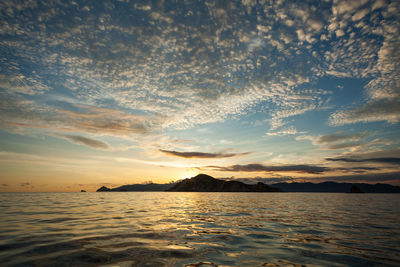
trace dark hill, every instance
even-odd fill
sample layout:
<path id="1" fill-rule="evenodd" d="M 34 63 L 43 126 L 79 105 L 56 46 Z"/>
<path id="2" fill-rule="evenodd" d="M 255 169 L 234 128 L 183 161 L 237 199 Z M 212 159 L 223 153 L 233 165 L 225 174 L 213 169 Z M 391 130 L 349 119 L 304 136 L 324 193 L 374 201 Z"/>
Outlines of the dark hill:
<path id="1" fill-rule="evenodd" d="M 103 186 L 96 191 L 97 192 L 107 192 L 112 190 L 104 186 Z"/>
<path id="2" fill-rule="evenodd" d="M 227 181 L 216 179 L 208 175 L 200 174 L 194 177 L 180 181 L 167 191 L 190 192 L 281 192 L 281 190 L 277 188 L 272 187 L 260 182 L 254 185 L 248 184 L 243 183 L 238 181 Z"/>
<path id="3" fill-rule="evenodd" d="M 364 193 L 364 192 L 360 190 L 357 186 L 353 185 L 352 185 L 349 192 L 347 193 Z"/>

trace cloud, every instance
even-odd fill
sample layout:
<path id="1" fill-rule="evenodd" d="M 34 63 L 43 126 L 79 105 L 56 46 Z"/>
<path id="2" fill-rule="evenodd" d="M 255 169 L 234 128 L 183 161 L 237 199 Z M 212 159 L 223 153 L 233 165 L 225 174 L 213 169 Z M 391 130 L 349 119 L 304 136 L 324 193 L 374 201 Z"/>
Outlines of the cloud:
<path id="1" fill-rule="evenodd" d="M 354 108 L 336 111 L 331 114 L 329 120 L 330 125 L 337 126 L 361 122 L 366 123 L 370 122 L 383 121 L 391 123 L 395 123 L 400 122 L 400 56 L 398 52 L 398 48 L 400 44 L 400 24 L 398 20 L 394 19 L 395 13 L 400 13 L 400 6 L 396 4 L 391 3 L 382 14 L 386 18 L 380 22 L 382 23 L 381 27 L 374 27 L 363 22 L 358 22 L 356 28 L 366 33 L 371 32 L 383 38 L 379 46 L 375 44 L 361 45 L 358 49 L 362 51 L 363 56 L 360 55 L 364 65 L 369 67 L 360 68 L 349 62 L 349 66 L 354 65 L 348 70 L 353 72 L 352 76 L 361 77 L 371 79 L 365 87 L 368 98 L 363 102 L 367 103 Z M 356 49 L 355 42 L 356 35 L 353 34 L 354 37 L 347 41 L 352 50 Z M 376 1 L 373 9 L 378 9 L 385 6 L 385 1 Z M 337 46 L 343 56 L 350 51 L 346 51 L 342 46 Z M 372 65 L 370 60 L 373 56 L 376 58 Z M 340 64 L 344 67 L 344 64 L 338 62 L 337 67 L 337 71 Z M 372 43 L 377 40 L 369 39 Z M 356 69 L 358 73 L 351 71 Z M 375 50 L 370 49 L 375 46 Z"/>
<path id="2" fill-rule="evenodd" d="M 337 4 L 333 6 L 334 12 L 341 14 L 349 12 L 351 13 L 358 9 L 367 3 L 370 0 L 356 0 L 352 1 L 342 0 L 338 0 L 340 1 L 335 1 L 336 3 Z"/>
<path id="3" fill-rule="evenodd" d="M 400 97 L 396 97 L 396 98 L 388 100 L 377 101 L 371 102 L 365 105 L 351 110 L 341 111 L 336 112 L 331 115 L 329 119 L 329 123 L 333 126 L 337 126 L 354 123 L 363 122 L 386 121 L 390 123 L 396 123 L 400 121 Z"/>
<path id="4" fill-rule="evenodd" d="M 382 168 L 374 167 L 348 167 L 346 168 L 342 167 L 334 168 L 334 169 L 346 172 L 350 172 L 363 173 L 369 171 L 374 171 L 379 170 Z"/>
<path id="5" fill-rule="evenodd" d="M 2 184 L 3 188 L 4 187 L 10 186 L 7 184 Z"/>
<path id="6" fill-rule="evenodd" d="M 55 166 L 62 166 L 69 170 L 73 169 L 75 167 L 79 164 L 89 165 L 94 164 L 94 165 L 99 164 L 100 161 L 93 161 L 92 159 L 82 156 L 78 155 L 74 155 L 73 157 L 54 156 L 54 155 L 50 156 L 46 156 L 34 154 L 20 153 L 10 152 L 4 151 L 0 151 L 0 162 L 4 162 L 6 164 L 27 164 L 32 165 L 39 166 L 43 169 L 47 169 Z"/>
<path id="7" fill-rule="evenodd" d="M 351 134 L 344 134 L 339 132 L 339 133 L 328 134 L 324 135 L 314 136 L 305 135 L 296 137 L 296 140 L 310 140 L 315 145 L 321 146 L 323 148 L 332 150 L 339 149 L 353 148 L 358 147 L 365 145 L 365 143 L 361 142 L 347 142 L 350 141 L 360 141 L 366 137 L 369 133 L 363 132 Z"/>
<path id="8" fill-rule="evenodd" d="M 339 29 L 335 31 L 337 37 L 341 37 L 345 35 L 344 31 L 341 29 Z"/>
<path id="9" fill-rule="evenodd" d="M 361 19 L 369 13 L 369 8 L 365 8 L 357 12 L 352 16 L 352 20 L 355 21 L 359 20 Z"/>
<path id="10" fill-rule="evenodd" d="M 17 6 L 10 1 L 2 1 L 2 8 L 7 11 L 0 19 L 4 26 L 4 32 L 0 32 L 2 46 L 7 53 L 4 66 L 12 72 L 5 76 L 5 82 L 10 82 L 10 77 L 24 77 L 21 83 L 15 82 L 15 92 L 50 95 L 61 89 L 76 99 L 94 106 L 113 105 L 124 110 L 133 110 L 152 115 L 160 120 L 162 127 L 185 129 L 201 124 L 223 121 L 231 117 L 240 116 L 248 112 L 259 103 L 270 103 L 270 115 L 276 111 L 285 111 L 278 115 L 281 121 L 315 108 L 322 101 L 312 89 L 302 91 L 297 87 L 309 81 L 308 76 L 313 66 L 306 56 L 298 53 L 299 49 L 307 48 L 298 43 L 296 29 L 289 21 L 304 22 L 304 42 L 313 42 L 314 38 L 323 28 L 325 21 L 320 12 L 310 5 L 290 6 L 249 4 L 252 1 L 224 4 L 217 2 L 190 1 L 176 8 L 165 8 L 163 4 L 137 3 L 130 5 L 120 1 L 105 7 L 114 11 L 105 14 L 91 6 L 79 8 L 74 4 L 51 2 L 44 9 L 26 2 Z M 127 132 L 129 127 L 148 135 L 154 128 L 150 127 L 141 127 L 139 121 L 136 125 L 112 125 L 112 131 Z M 288 16 L 280 22 L 284 27 L 276 27 L 275 18 L 270 16 L 271 11 L 276 9 Z M 258 20 L 253 20 L 245 10 L 256 9 L 261 15 Z M 109 130 L 109 124 L 102 127 L 96 123 L 91 132 Z M 283 57 L 291 67 L 290 71 L 278 64 Z M 129 23 L 121 18 L 135 14 L 135 20 Z M 307 98 L 293 100 L 294 95 Z M 37 103 L 44 107 L 49 103 Z M 20 12 L 26 9 L 31 12 Z M 25 35 L 26 39 L 18 38 Z M 31 89 L 25 88 L 26 83 Z"/>
<path id="11" fill-rule="evenodd" d="M 338 171 L 346 172 L 363 173 L 367 171 L 375 171 L 381 169 L 377 167 L 366 166 L 346 167 L 327 167 L 312 165 L 291 165 L 275 166 L 271 166 L 259 164 L 248 164 L 246 165 L 234 165 L 227 167 L 214 166 L 210 166 L 206 167 L 211 169 L 215 171 L 242 172 L 293 172 L 302 173 L 317 174 L 321 174 L 325 172 Z"/>
<path id="12" fill-rule="evenodd" d="M 1 112 L 0 119 L 0 125 L 4 128 L 12 130 L 25 129 L 46 129 L 58 133 L 65 133 L 76 132 L 102 135 L 106 134 L 121 137 L 129 137 L 135 135 L 145 135 L 158 130 L 161 121 L 152 117 L 130 114 L 124 111 L 110 108 L 101 108 L 89 105 L 74 104 L 68 109 L 62 109 L 53 106 L 41 107 L 32 101 L 28 101 L 21 97 L 8 96 L 4 98 L 0 97 L 0 108 Z"/>
<path id="13" fill-rule="evenodd" d="M 294 126 L 290 126 L 290 127 L 285 128 L 279 131 L 271 132 L 266 133 L 267 136 L 279 136 L 292 135 L 301 134 L 305 132 L 298 132 Z"/>
<path id="14" fill-rule="evenodd" d="M 217 179 L 228 180 L 228 181 L 231 180 L 238 181 L 249 184 L 255 184 L 259 182 L 265 183 L 266 184 L 270 184 L 284 182 L 291 182 L 295 180 L 294 178 L 290 177 L 272 177 L 268 178 L 260 177 L 251 177 L 249 178 L 219 178 Z"/>
<path id="15" fill-rule="evenodd" d="M 158 123 L 156 120 L 152 120 L 152 118 L 147 118 L 144 116 L 130 114 L 121 110 L 106 108 L 100 108 L 88 105 L 74 105 L 82 111 L 60 110 L 56 111 L 60 114 L 60 119 L 68 118 L 72 127 L 85 132 L 118 135 L 147 134 L 152 131 Z"/>
<path id="16" fill-rule="evenodd" d="M 150 11 L 152 9 L 150 5 L 147 5 L 143 3 L 135 3 L 134 6 L 134 8 L 145 11 Z"/>
<path id="17" fill-rule="evenodd" d="M 350 162 L 352 163 L 369 162 L 379 163 L 392 164 L 400 165 L 400 158 L 398 157 L 390 157 L 370 158 L 352 158 L 340 157 L 338 158 L 326 158 L 326 160 L 331 161 Z"/>
<path id="18" fill-rule="evenodd" d="M 7 90 L 14 93 L 20 93 L 28 95 L 42 94 L 51 88 L 46 85 L 41 81 L 37 79 L 39 78 L 34 76 L 32 77 L 27 77 L 22 74 L 10 74 L 6 75 L 4 74 L 0 74 L 0 88 Z"/>
<path id="19" fill-rule="evenodd" d="M 56 135 L 58 136 L 68 140 L 73 143 L 86 146 L 97 149 L 108 149 L 110 148 L 108 144 L 104 142 L 97 140 L 81 136 L 77 135 Z"/>
<path id="20" fill-rule="evenodd" d="M 386 1 L 384 0 L 378 0 L 376 1 L 375 1 L 372 7 L 372 10 L 378 9 L 384 7 L 386 5 Z"/>
<path id="21" fill-rule="evenodd" d="M 242 153 L 214 153 L 194 152 L 182 152 L 167 150 L 160 149 L 159 151 L 160 151 L 170 156 L 172 156 L 184 158 L 224 158 L 240 156 L 244 156 L 250 154 L 250 152 Z"/>
<path id="22" fill-rule="evenodd" d="M 302 173 L 319 174 L 330 170 L 330 168 L 320 166 L 310 165 L 291 165 L 273 166 L 254 163 L 253 164 L 239 165 L 234 165 L 226 167 L 214 166 L 209 166 L 207 167 L 217 171 L 238 172 L 297 172 Z"/>
<path id="23" fill-rule="evenodd" d="M 306 177 L 278 177 L 264 178 L 260 177 L 248 178 L 220 178 L 218 179 L 231 180 L 236 180 L 251 184 L 261 182 L 268 184 L 278 183 L 283 182 L 319 182 L 331 181 L 338 182 L 366 182 L 371 183 L 388 182 L 400 182 L 400 172 L 381 172 L 379 173 L 357 174 L 350 174 L 333 176 L 329 176 L 313 177 L 314 178 Z"/>
<path id="24" fill-rule="evenodd" d="M 392 182 L 395 181 L 400 181 L 400 172 L 382 172 L 380 173 L 356 174 L 349 174 L 333 176 L 309 177 L 292 177 L 288 176 L 264 178 L 264 177 L 238 178 L 218 178 L 225 180 L 233 180 L 240 181 L 245 183 L 254 184 L 260 182 L 268 184 L 278 183 L 285 182 L 306 182 L 304 181 L 313 182 L 323 182 L 327 181 L 344 182 L 365 182 L 376 183 L 388 181 Z M 376 170 L 375 169 L 366 167 L 364 168 L 362 167 L 364 171 Z"/>
<path id="25" fill-rule="evenodd" d="M 339 144 L 335 144 L 327 146 L 325 147 L 328 149 L 334 150 L 339 149 L 354 148 L 359 147 L 364 145 L 364 143 L 341 143 Z"/>
<path id="26" fill-rule="evenodd" d="M 367 89 L 372 100 L 366 106 L 354 109 L 335 111 L 330 118 L 331 125 L 341 125 L 356 122 L 382 121 L 399 122 L 399 111 L 384 107 L 376 113 L 369 109 L 377 98 L 398 95 L 398 18 L 398 5 L 391 3 L 389 7 L 382 1 L 374 1 L 369 22 L 365 19 L 367 15 L 367 1 L 324 1 L 317 5 L 309 2 L 293 1 L 282 2 L 248 1 L 237 2 L 201 1 L 188 1 L 177 5 L 160 2 L 127 4 L 125 0 L 105 5 L 105 12 L 91 5 L 79 8 L 73 3 L 49 2 L 44 9 L 33 1 L 16 4 L 12 1 L 5 0 L 0 3 L 1 14 L 0 44 L 2 48 L 0 86 L 8 90 L 8 95 L 1 96 L 7 100 L 11 95 L 22 95 L 33 102 L 29 110 L 16 106 L 8 111 L 3 127 L 35 128 L 46 127 L 60 131 L 123 136 L 148 135 L 161 129 L 187 129 L 200 124 L 220 122 L 255 112 L 261 105 L 271 125 L 271 131 L 286 124 L 290 118 L 315 110 L 326 104 L 326 90 L 314 88 L 316 83 L 327 75 L 372 80 Z M 61 92 L 92 107 L 110 107 L 109 111 L 103 112 L 88 108 L 83 112 L 73 108 L 64 112 L 52 104 L 32 96 L 40 94 L 49 98 Z M 122 19 L 133 15 L 136 19 L 129 21 Z M 85 114 L 93 112 L 96 116 Z"/>
<path id="27" fill-rule="evenodd" d="M 327 143 L 335 142 L 340 141 L 359 140 L 363 139 L 366 135 L 367 137 L 367 133 L 362 133 L 348 134 L 334 133 L 336 134 L 331 134 L 323 135 L 319 136 L 316 140 L 316 143 L 320 144 Z"/>

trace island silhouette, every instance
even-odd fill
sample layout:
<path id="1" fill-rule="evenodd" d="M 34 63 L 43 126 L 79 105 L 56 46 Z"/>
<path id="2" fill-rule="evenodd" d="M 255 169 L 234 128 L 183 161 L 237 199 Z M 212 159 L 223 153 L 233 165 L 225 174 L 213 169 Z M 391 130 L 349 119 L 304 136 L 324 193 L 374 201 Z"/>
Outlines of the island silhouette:
<path id="1" fill-rule="evenodd" d="M 365 193 L 363 191 L 359 189 L 356 185 L 352 185 L 349 192 L 347 193 Z"/>
<path id="2" fill-rule="evenodd" d="M 188 179 L 182 180 L 174 185 L 166 191 L 187 192 L 282 192 L 282 190 L 278 188 L 269 186 L 259 181 L 257 184 L 246 184 L 242 182 L 232 180 L 228 181 L 217 179 L 205 174 L 200 174 L 196 176 Z"/>
<path id="3" fill-rule="evenodd" d="M 286 182 L 269 185 L 260 182 L 256 184 L 249 184 L 234 180 L 217 179 L 205 174 L 200 174 L 196 176 L 172 183 L 164 184 L 151 183 L 126 185 L 114 188 L 109 188 L 105 186 L 100 187 L 96 192 L 121 192 L 144 191 L 161 191 L 184 192 L 315 192 L 338 193 L 354 193 L 358 192 L 373 193 L 400 193 L 400 186 L 395 186 L 387 184 L 377 183 L 378 184 L 356 183 L 340 183 L 329 181 L 328 182 L 316 183 L 305 182 L 301 183 L 297 182 L 287 183 Z"/>

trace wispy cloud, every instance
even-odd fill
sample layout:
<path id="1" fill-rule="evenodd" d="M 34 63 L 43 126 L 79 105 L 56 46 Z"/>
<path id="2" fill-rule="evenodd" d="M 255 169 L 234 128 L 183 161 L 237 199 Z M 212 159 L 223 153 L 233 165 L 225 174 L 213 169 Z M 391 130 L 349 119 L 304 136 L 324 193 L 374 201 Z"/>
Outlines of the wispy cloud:
<path id="1" fill-rule="evenodd" d="M 266 165 L 255 163 L 250 164 L 240 165 L 234 165 L 226 167 L 216 166 L 208 166 L 210 169 L 218 171 L 235 172 L 295 172 L 304 173 L 317 174 L 325 172 L 330 170 L 330 168 L 321 166 L 309 165 L 288 165 L 276 166 Z"/>
<path id="2" fill-rule="evenodd" d="M 361 182 L 375 183 L 386 182 L 400 182 L 400 172 L 381 172 L 377 173 L 349 174 L 342 175 L 330 176 L 306 177 L 292 177 L 288 176 L 264 178 L 265 177 L 243 178 L 219 178 L 221 179 L 232 180 L 232 179 L 240 181 L 247 183 L 253 183 L 262 182 L 268 184 L 278 183 L 283 182 L 312 182 L 316 183 L 328 181 L 341 182 L 350 182 L 348 183 Z"/>
<path id="3" fill-rule="evenodd" d="M 160 120 L 150 116 L 146 116 L 130 114 L 124 111 L 110 108 L 100 108 L 89 105 L 72 105 L 71 110 L 65 109 L 61 109 L 50 106 L 44 108 L 31 101 L 27 101 L 20 97 L 9 97 L 6 99 L 0 99 L 1 108 L 0 125 L 4 128 L 16 129 L 20 128 L 25 129 L 47 129 L 58 133 L 62 132 L 67 133 L 73 132 L 87 133 L 99 135 L 107 134 L 122 137 L 127 137 L 135 135 L 145 135 L 151 132 L 155 132 L 159 128 Z"/>
<path id="4" fill-rule="evenodd" d="M 336 150 L 352 148 L 356 148 L 360 147 L 364 145 L 364 143 L 358 143 L 355 142 L 351 143 L 343 143 L 330 145 L 326 146 L 327 149 Z"/>
<path id="5" fill-rule="evenodd" d="M 336 133 L 316 136 L 304 135 L 296 137 L 296 140 L 310 140 L 313 144 L 322 148 L 330 150 L 353 149 L 359 148 L 365 146 L 364 138 L 368 136 L 368 132 L 364 132 L 349 134 L 345 134 L 338 132 L 340 133 Z"/>
<path id="6" fill-rule="evenodd" d="M 315 141 L 315 143 L 320 144 L 330 143 L 340 141 L 358 141 L 362 139 L 367 136 L 367 133 L 363 132 L 359 133 L 349 134 L 338 133 L 323 135 L 318 136 Z"/>
<path id="7" fill-rule="evenodd" d="M 81 136 L 77 135 L 58 135 L 58 136 L 68 140 L 73 143 L 86 146 L 97 149 L 109 149 L 110 147 L 107 143 L 97 140 Z"/>
<path id="8" fill-rule="evenodd" d="M 291 177 L 272 177 L 268 178 L 262 177 L 251 177 L 249 178 L 218 178 L 220 179 L 227 180 L 231 180 L 240 181 L 249 184 L 254 184 L 260 182 L 267 184 L 270 184 L 282 182 L 290 182 L 295 181 L 295 179 Z"/>
<path id="9" fill-rule="evenodd" d="M 271 132 L 267 132 L 266 135 L 269 136 L 283 136 L 290 135 L 303 134 L 306 132 L 298 132 L 296 128 L 293 126 L 289 126 L 291 127 L 284 128 L 278 131 Z"/>
<path id="10" fill-rule="evenodd" d="M 356 173 L 363 173 L 367 172 L 380 170 L 382 168 L 376 167 L 364 167 L 360 166 L 358 167 L 338 167 L 333 169 L 335 170 L 339 170 L 344 172 L 347 173 L 351 172 Z"/>
<path id="11" fill-rule="evenodd" d="M 389 100 L 385 100 L 373 101 L 360 107 L 354 109 L 336 112 L 332 114 L 329 121 L 331 125 L 343 125 L 353 123 L 361 122 L 365 122 L 386 121 L 390 123 L 396 123 L 400 121 L 400 94 L 399 97 L 393 98 Z"/>
<path id="12" fill-rule="evenodd" d="M 227 158 L 231 157 L 244 156 L 250 154 L 250 152 L 242 153 L 215 153 L 195 152 L 182 152 L 159 149 L 161 150 L 158 150 L 170 156 L 172 156 L 184 158 Z"/>
<path id="13" fill-rule="evenodd" d="M 396 164 L 396 165 L 400 164 L 400 158 L 398 157 L 391 157 L 371 158 L 352 158 L 340 157 L 338 158 L 326 158 L 326 160 L 330 161 L 349 162 L 353 163 L 368 162 L 380 163 L 391 164 Z"/>
<path id="14" fill-rule="evenodd" d="M 326 172 L 330 172 L 339 171 L 346 173 L 363 173 L 369 171 L 376 171 L 382 169 L 374 166 L 363 166 L 341 167 L 327 167 L 315 165 L 274 165 L 252 164 L 246 164 L 244 165 L 234 165 L 226 167 L 220 166 L 214 166 L 200 167 L 200 169 L 210 169 L 214 171 L 237 172 L 266 172 L 271 173 L 278 172 L 293 172 L 300 173 L 317 174 L 321 174 Z M 325 159 L 329 161 L 331 159 Z"/>

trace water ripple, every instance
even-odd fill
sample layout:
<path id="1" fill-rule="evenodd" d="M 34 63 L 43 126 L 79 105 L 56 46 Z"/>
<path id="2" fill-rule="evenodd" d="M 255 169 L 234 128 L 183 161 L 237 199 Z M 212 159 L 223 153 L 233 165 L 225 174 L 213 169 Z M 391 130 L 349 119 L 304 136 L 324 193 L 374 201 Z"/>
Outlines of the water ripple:
<path id="1" fill-rule="evenodd" d="M 400 266 L 400 195 L 376 194 L 351 195 L 347 194 L 289 194 L 227 193 L 115 192 L 109 193 L 0 193 L 0 260 L 2 266 L 230 266 L 368 266 L 375 265 Z"/>

